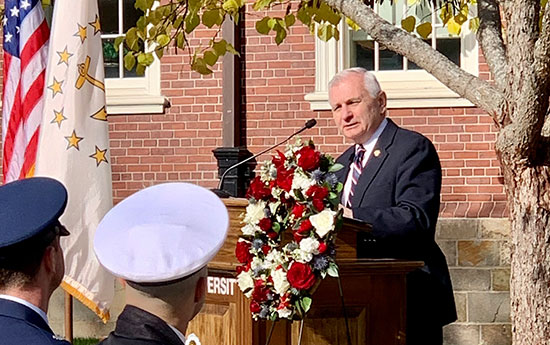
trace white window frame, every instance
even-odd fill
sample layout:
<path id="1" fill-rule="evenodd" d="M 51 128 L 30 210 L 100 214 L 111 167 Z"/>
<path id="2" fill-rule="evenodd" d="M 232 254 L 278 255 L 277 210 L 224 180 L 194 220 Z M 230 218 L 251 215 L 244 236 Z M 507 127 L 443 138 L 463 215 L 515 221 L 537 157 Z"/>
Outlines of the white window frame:
<path id="1" fill-rule="evenodd" d="M 434 77 L 424 70 L 413 70 L 403 71 L 382 71 L 374 72 L 382 88 L 386 92 L 388 99 L 388 108 L 421 108 L 444 107 L 470 107 L 474 106 L 471 102 L 459 96 L 444 85 Z M 339 26 L 341 36 L 339 41 L 332 39 L 327 43 L 315 37 L 315 91 L 304 96 L 305 100 L 310 102 L 311 110 L 330 110 L 331 108 L 328 102 L 328 83 L 335 74 L 350 66 L 350 44 L 349 29 L 343 20 Z M 475 33 L 470 31 L 467 23 L 463 25 L 460 37 L 461 41 L 461 68 L 475 76 L 479 74 L 478 44 L 476 38 Z M 477 15 L 474 8 L 471 14 L 474 18 Z"/>
<path id="2" fill-rule="evenodd" d="M 122 73 L 120 78 L 105 78 L 107 111 L 108 114 L 129 114 L 162 113 L 169 103 L 167 99 L 161 95 L 161 63 L 155 55 L 155 60 L 152 65 L 147 68 L 143 77 L 136 77 L 124 78 Z M 123 2 L 118 0 L 119 12 L 119 32 L 123 31 Z M 118 36 L 118 34 L 113 35 L 102 35 L 102 38 L 113 38 Z M 122 53 L 120 59 L 121 63 L 120 67 L 123 68 Z"/>

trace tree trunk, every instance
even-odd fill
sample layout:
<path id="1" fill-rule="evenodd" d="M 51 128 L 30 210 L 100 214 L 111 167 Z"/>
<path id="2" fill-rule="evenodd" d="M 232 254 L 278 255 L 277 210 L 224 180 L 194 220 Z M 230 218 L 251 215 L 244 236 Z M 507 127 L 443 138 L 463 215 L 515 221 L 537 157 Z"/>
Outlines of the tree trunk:
<path id="1" fill-rule="evenodd" d="M 517 162 L 502 157 L 502 163 L 510 205 L 512 255 L 511 262 L 511 315 L 513 328 L 513 345 L 536 345 L 547 344 L 550 340 L 550 214 L 549 200 L 550 188 L 550 167 L 534 167 L 518 166 Z"/>

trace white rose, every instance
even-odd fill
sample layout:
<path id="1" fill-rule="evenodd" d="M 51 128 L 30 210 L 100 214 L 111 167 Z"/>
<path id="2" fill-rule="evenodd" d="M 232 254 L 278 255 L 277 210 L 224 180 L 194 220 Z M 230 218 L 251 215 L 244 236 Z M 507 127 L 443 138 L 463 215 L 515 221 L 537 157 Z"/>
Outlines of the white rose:
<path id="1" fill-rule="evenodd" d="M 271 214 L 275 214 L 277 210 L 277 209 L 281 203 L 282 202 L 278 201 L 273 203 L 273 202 L 269 204 L 269 207 Z"/>
<path id="2" fill-rule="evenodd" d="M 299 245 L 301 250 L 307 253 L 314 254 L 318 254 L 319 243 L 316 239 L 309 237 L 301 240 Z"/>
<path id="3" fill-rule="evenodd" d="M 245 217 L 243 221 L 248 224 L 254 225 L 258 223 L 260 219 L 264 218 L 265 216 L 264 210 L 266 205 L 267 204 L 263 201 L 259 201 L 255 203 L 250 203 L 246 208 L 246 213 Z"/>
<path id="4" fill-rule="evenodd" d="M 273 249 L 266 255 L 265 259 L 265 263 L 266 261 L 270 267 L 275 267 L 282 264 L 285 261 L 282 252 L 279 251 L 275 249 Z"/>
<path id="5" fill-rule="evenodd" d="M 251 270 L 262 269 L 263 269 L 263 260 L 258 257 L 253 257 L 251 264 Z"/>
<path id="6" fill-rule="evenodd" d="M 290 287 L 289 282 L 288 284 L 286 272 L 283 271 L 285 270 L 280 269 L 272 272 L 271 276 L 272 276 L 275 291 L 280 295 L 282 295 L 286 293 L 286 292 Z"/>
<path id="7" fill-rule="evenodd" d="M 326 209 L 321 212 L 317 214 L 310 217 L 310 220 L 312 224 L 320 238 L 322 238 L 329 232 L 333 229 L 334 225 L 334 220 L 336 212 Z"/>
<path id="8" fill-rule="evenodd" d="M 249 272 L 242 271 L 238 276 L 237 278 L 237 282 L 239 287 L 242 292 L 244 292 L 248 289 L 250 289 L 250 291 L 246 292 L 245 295 L 246 297 L 250 297 L 253 291 L 254 283 L 254 281 L 250 274 L 250 270 Z"/>
<path id="9" fill-rule="evenodd" d="M 286 308 L 281 308 L 283 309 L 278 309 L 277 312 L 280 318 L 288 318 L 292 315 L 292 311 L 290 309 Z"/>

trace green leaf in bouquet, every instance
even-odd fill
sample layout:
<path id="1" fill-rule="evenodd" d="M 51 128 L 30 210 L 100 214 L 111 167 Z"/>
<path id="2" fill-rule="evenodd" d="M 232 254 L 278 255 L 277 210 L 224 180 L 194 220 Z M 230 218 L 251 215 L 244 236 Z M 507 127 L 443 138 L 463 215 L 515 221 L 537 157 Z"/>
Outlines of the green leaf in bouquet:
<path id="1" fill-rule="evenodd" d="M 303 194 L 300 189 L 294 189 L 293 191 L 295 196 L 297 200 L 301 201 L 305 201 L 306 199 L 304 195 Z"/>
<path id="2" fill-rule="evenodd" d="M 338 277 L 339 275 L 339 270 L 337 264 L 333 262 L 331 262 L 327 270 L 328 275 L 332 277 Z"/>
<path id="3" fill-rule="evenodd" d="M 338 198 L 338 194 L 334 192 L 330 192 L 328 196 L 330 201 L 331 200 Z"/>
<path id="4" fill-rule="evenodd" d="M 329 168 L 329 172 L 336 172 L 340 170 L 344 167 L 343 165 L 339 163 L 336 163 Z"/>
<path id="5" fill-rule="evenodd" d="M 343 183 L 339 182 L 338 183 L 336 186 L 336 190 L 339 194 L 342 191 L 344 186 Z"/>
<path id="6" fill-rule="evenodd" d="M 281 229 L 280 223 L 276 222 L 275 221 L 272 225 L 272 229 L 276 232 L 279 233 Z"/>
<path id="7" fill-rule="evenodd" d="M 309 297 L 303 297 L 299 302 L 304 313 L 304 314 L 308 312 L 310 308 L 312 303 L 312 299 Z"/>
<path id="8" fill-rule="evenodd" d="M 277 313 L 275 312 L 271 314 L 269 318 L 271 321 L 276 321 L 278 317 Z"/>

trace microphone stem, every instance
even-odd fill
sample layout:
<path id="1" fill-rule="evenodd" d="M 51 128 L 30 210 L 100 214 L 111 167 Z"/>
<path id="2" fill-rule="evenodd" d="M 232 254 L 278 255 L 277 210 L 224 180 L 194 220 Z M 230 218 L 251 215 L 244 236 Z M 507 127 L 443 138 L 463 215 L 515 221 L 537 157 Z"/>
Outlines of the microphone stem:
<path id="1" fill-rule="evenodd" d="M 218 189 L 222 190 L 222 187 L 226 174 L 231 170 L 238 167 L 254 158 L 260 156 L 276 147 L 281 145 L 285 143 L 295 136 L 299 134 L 305 130 L 309 128 L 305 127 L 304 127 L 303 128 L 296 132 L 291 135 L 283 141 L 272 146 L 266 149 L 255 155 L 253 155 L 238 163 L 226 169 L 222 175 L 219 182 Z"/>

